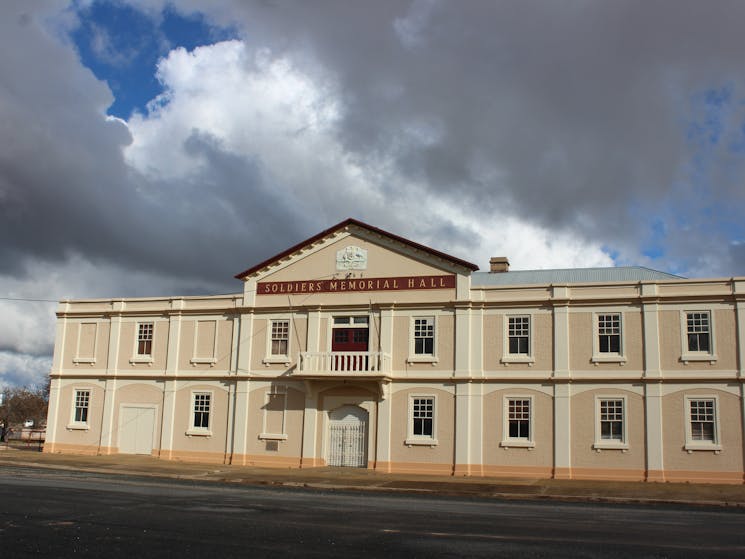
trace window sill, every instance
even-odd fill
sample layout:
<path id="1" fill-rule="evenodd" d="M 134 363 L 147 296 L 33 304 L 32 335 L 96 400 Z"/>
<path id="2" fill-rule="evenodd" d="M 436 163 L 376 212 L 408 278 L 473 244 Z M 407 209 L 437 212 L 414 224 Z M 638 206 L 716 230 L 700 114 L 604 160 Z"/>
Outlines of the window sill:
<path id="1" fill-rule="evenodd" d="M 628 444 L 620 442 L 603 441 L 594 443 L 593 447 L 596 451 L 600 452 L 603 450 L 619 450 L 625 453 L 628 451 Z"/>
<path id="2" fill-rule="evenodd" d="M 73 363 L 76 364 L 95 364 L 96 360 L 95 358 L 86 358 L 76 357 L 78 358 L 73 358 Z"/>
<path id="3" fill-rule="evenodd" d="M 689 361 L 694 362 L 710 362 L 711 364 L 715 364 L 718 358 L 717 355 L 708 353 L 694 354 L 689 353 L 687 354 L 683 354 L 680 359 L 686 365 Z"/>
<path id="4" fill-rule="evenodd" d="M 711 443 L 687 443 L 683 448 L 690 454 L 696 451 L 712 451 L 716 454 L 721 453 L 723 447 L 719 444 Z"/>
<path id="5" fill-rule="evenodd" d="M 204 364 L 209 364 L 210 366 L 214 366 L 217 361 L 217 359 L 213 357 L 209 358 L 201 358 L 195 357 L 190 360 L 191 365 Z"/>
<path id="6" fill-rule="evenodd" d="M 266 433 L 262 433 L 260 434 L 259 435 L 259 439 L 262 440 L 287 440 L 288 436 L 287 434 L 278 434 Z"/>
<path id="7" fill-rule="evenodd" d="M 508 355 L 501 358 L 500 362 L 506 366 L 511 363 L 520 364 L 527 364 L 532 367 L 536 359 L 531 356 Z"/>
<path id="8" fill-rule="evenodd" d="M 209 430 L 187 430 L 185 434 L 188 436 L 207 437 L 211 437 L 213 433 Z"/>
<path id="9" fill-rule="evenodd" d="M 407 438 L 405 441 L 405 445 L 410 447 L 413 446 L 427 446 L 434 447 L 439 444 L 437 439 L 429 438 Z"/>
<path id="10" fill-rule="evenodd" d="M 134 356 L 130 358 L 129 363 L 132 364 L 147 364 L 152 365 L 153 361 L 153 360 L 152 356 Z"/>
<path id="11" fill-rule="evenodd" d="M 267 366 L 274 364 L 282 364 L 288 367 L 291 363 L 291 359 L 287 356 L 269 356 L 262 359 L 262 363 Z"/>
<path id="12" fill-rule="evenodd" d="M 66 427 L 67 430 L 84 430 L 86 431 L 90 429 L 90 427 L 88 424 L 80 423 L 71 423 L 73 424 L 68 424 Z"/>
<path id="13" fill-rule="evenodd" d="M 510 440 L 504 440 L 500 442 L 500 446 L 506 449 L 513 448 L 526 448 L 531 451 L 535 446 L 535 442 L 527 440 Z"/>
<path id="14" fill-rule="evenodd" d="M 407 364 L 424 363 L 429 363 L 433 365 L 433 366 L 439 362 L 439 360 L 436 356 L 430 355 L 410 355 L 407 359 Z"/>
<path id="15" fill-rule="evenodd" d="M 617 363 L 622 366 L 626 364 L 627 360 L 625 356 L 617 354 L 594 354 L 591 359 L 591 362 L 597 365 L 600 363 Z"/>

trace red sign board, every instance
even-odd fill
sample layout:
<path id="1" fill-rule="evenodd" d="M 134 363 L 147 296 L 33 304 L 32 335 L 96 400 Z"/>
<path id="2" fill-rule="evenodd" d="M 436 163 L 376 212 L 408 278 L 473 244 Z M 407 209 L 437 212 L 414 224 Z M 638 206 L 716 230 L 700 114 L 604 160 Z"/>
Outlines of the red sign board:
<path id="1" fill-rule="evenodd" d="M 264 295 L 311 293 L 336 293 L 409 290 L 452 289 L 456 288 L 456 279 L 454 275 L 438 275 L 434 276 L 416 276 L 400 277 L 311 280 L 275 282 L 259 282 L 257 288 L 257 294 Z"/>

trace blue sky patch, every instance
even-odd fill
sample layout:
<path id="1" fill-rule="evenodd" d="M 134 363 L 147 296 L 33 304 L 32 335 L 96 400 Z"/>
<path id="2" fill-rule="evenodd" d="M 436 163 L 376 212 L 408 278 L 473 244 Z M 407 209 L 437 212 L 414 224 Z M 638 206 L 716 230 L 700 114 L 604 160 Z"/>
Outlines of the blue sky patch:
<path id="1" fill-rule="evenodd" d="M 236 37 L 236 31 L 212 26 L 200 14 L 184 15 L 169 8 L 156 17 L 126 5 L 106 2 L 95 2 L 79 12 L 81 24 L 71 35 L 82 61 L 98 78 L 107 82 L 115 98 L 107 113 L 127 120 L 134 111 L 145 112 L 147 103 L 162 92 L 162 86 L 155 77 L 157 62 L 171 50 L 181 46 L 190 51 L 197 47 Z"/>

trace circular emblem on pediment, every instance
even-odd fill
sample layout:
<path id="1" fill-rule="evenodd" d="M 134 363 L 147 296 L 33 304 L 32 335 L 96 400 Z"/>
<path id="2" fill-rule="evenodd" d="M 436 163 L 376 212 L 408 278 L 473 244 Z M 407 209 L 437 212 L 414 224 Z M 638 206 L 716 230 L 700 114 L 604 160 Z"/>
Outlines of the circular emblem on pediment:
<path id="1" fill-rule="evenodd" d="M 359 270 L 367 268 L 367 250 L 361 248 L 353 245 L 350 245 L 336 252 L 336 270 Z"/>

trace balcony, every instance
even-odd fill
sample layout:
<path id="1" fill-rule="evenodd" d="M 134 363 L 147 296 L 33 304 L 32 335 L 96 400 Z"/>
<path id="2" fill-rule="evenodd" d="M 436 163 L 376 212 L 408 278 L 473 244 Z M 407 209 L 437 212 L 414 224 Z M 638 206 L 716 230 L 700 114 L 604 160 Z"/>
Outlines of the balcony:
<path id="1" fill-rule="evenodd" d="M 364 352 L 301 352 L 298 368 L 293 375 L 309 378 L 370 378 L 375 379 L 386 378 L 390 377 L 391 363 L 390 355 L 382 352 Z"/>

